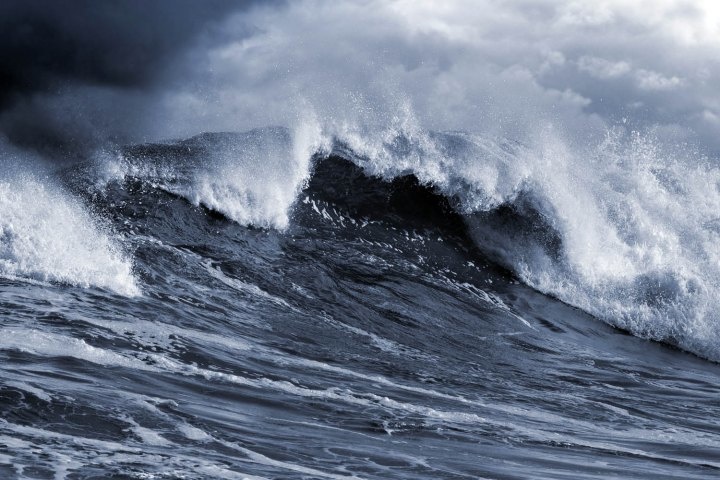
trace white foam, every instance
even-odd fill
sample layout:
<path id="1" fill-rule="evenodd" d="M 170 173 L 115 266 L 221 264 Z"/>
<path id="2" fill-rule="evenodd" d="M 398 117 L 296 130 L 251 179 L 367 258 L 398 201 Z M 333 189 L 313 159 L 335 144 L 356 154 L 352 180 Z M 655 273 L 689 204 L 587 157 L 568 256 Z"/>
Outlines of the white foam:
<path id="1" fill-rule="evenodd" d="M 360 128 L 346 126 L 336 132 L 337 138 L 359 156 L 354 160 L 371 173 L 389 178 L 409 173 L 460 200 L 460 208 L 467 216 L 476 243 L 503 262 L 531 286 L 555 296 L 606 321 L 644 337 L 676 343 L 683 348 L 714 360 L 720 360 L 720 258 L 716 245 L 720 237 L 720 170 L 689 147 L 668 145 L 649 132 L 642 134 L 611 128 L 603 141 L 595 144 L 568 141 L 551 128 L 539 128 L 537 135 L 521 145 L 468 134 L 429 134 L 420 130 L 410 112 L 395 123 L 366 137 Z M 506 203 L 528 216 L 533 209 L 543 231 L 530 232 L 527 226 L 489 226 L 484 217 L 472 214 L 490 211 Z M 557 235 L 559 251 L 547 246 L 547 238 Z"/>
<path id="2" fill-rule="evenodd" d="M 712 226 L 720 210 L 720 170 L 709 166 L 700 158 L 689 158 L 687 152 L 669 151 L 655 139 L 634 134 L 628 138 L 611 131 L 606 141 L 589 152 L 577 152 L 555 138 L 546 139 L 537 154 L 544 173 L 534 171 L 528 182 L 533 206 L 559 235 L 562 246 L 558 256 L 527 244 L 508 242 L 496 247 L 506 262 L 529 284 L 640 336 L 674 342 L 686 349 L 715 360 L 720 359 L 720 258 L 716 248 L 720 233 Z M 481 234 L 478 238 L 482 242 L 489 238 Z"/>
<path id="3" fill-rule="evenodd" d="M 131 296 L 141 294 L 132 273 L 132 264 L 109 233 L 88 213 L 86 208 L 47 179 L 41 179 L 26 171 L 8 172 L 0 181 L 0 275 L 9 278 L 24 278 L 37 281 L 66 283 L 85 287 L 92 286 L 106 288 L 121 294 Z"/>
<path id="4" fill-rule="evenodd" d="M 296 310 L 284 300 L 267 292 L 256 285 L 239 280 L 225 275 L 219 267 L 214 266 L 210 260 L 205 260 L 201 262 L 205 269 L 212 277 L 235 290 L 276 304 L 292 310 Z"/>
<path id="5" fill-rule="evenodd" d="M 309 361 L 306 366 L 323 369 L 368 380 L 378 389 L 389 386 L 447 400 L 462 408 L 458 410 L 446 410 L 390 398 L 381 393 L 355 391 L 348 388 L 310 388 L 286 381 L 260 377 L 255 378 L 203 368 L 155 353 L 144 353 L 145 362 L 135 357 L 87 345 L 85 342 L 60 335 L 25 329 L 3 329 L 3 349 L 14 348 L 40 355 L 53 356 L 69 356 L 102 365 L 124 367 L 167 374 L 175 374 L 200 377 L 212 382 L 228 383 L 261 390 L 269 390 L 296 397 L 380 409 L 402 415 L 412 414 L 423 417 L 422 423 L 427 426 L 458 424 L 478 426 L 491 425 L 518 437 L 544 441 L 550 438 L 559 438 L 568 443 L 629 452 L 645 456 L 654 454 L 640 450 L 625 448 L 621 441 L 638 439 L 659 440 L 675 445 L 702 446 L 715 449 L 719 443 L 712 436 L 677 427 L 670 427 L 651 432 L 635 429 L 618 432 L 581 419 L 566 418 L 556 413 L 492 402 L 474 401 L 417 388 L 400 386 L 379 376 L 366 376 Z M 17 437 L 30 437 L 43 443 L 59 441 L 64 444 L 87 446 L 113 452 L 113 460 L 119 462 L 139 460 L 149 449 L 176 445 L 156 431 L 143 427 L 131 418 L 123 417 L 138 440 L 124 444 L 84 438 L 13 424 L 0 419 L 0 430 L 12 431 L 15 439 L 1 435 L 4 444 L 15 451 L 28 450 L 29 443 Z M 334 474 L 311 469 L 294 464 L 275 460 L 234 444 L 227 446 L 242 452 L 249 461 L 320 477 L 336 478 Z M 225 442 L 196 427 L 182 421 L 174 427 L 188 439 L 201 442 Z M 122 393 L 130 401 L 137 401 L 151 412 L 170 419 L 156 404 L 167 400 L 128 393 Z M 550 432 L 538 426 L 538 422 L 545 425 L 571 424 L 576 434 Z M 614 435 L 620 443 L 597 443 L 598 434 L 604 438 Z M 68 459 L 59 459 L 69 465 L 74 461 L 87 462 L 68 451 Z M 608 408 L 615 414 L 624 416 L 628 413 L 621 409 Z"/>
<path id="6" fill-rule="evenodd" d="M 299 119 L 296 126 L 290 130 L 276 127 L 261 128 L 235 136 L 231 134 L 196 138 L 196 146 L 202 147 L 203 158 L 191 159 L 194 164 L 179 166 L 174 163 L 156 165 L 144 158 L 137 162 L 125 158 L 103 159 L 99 174 L 105 181 L 116 180 L 128 175 L 138 177 L 185 198 L 195 205 L 201 205 L 214 210 L 241 224 L 283 230 L 289 226 L 289 213 L 297 197 L 309 178 L 312 154 L 327 149 L 326 141 L 314 116 L 310 114 L 305 118 Z"/>
<path id="7" fill-rule="evenodd" d="M 191 440 L 203 442 L 211 441 L 212 437 L 204 431 L 186 423 L 178 425 L 177 429 L 187 438 Z"/>
<path id="8" fill-rule="evenodd" d="M 15 381 L 6 381 L 5 384 L 6 386 L 16 388 L 22 391 L 29 393 L 46 402 L 52 401 L 52 396 L 48 393 L 41 389 L 23 382 Z"/>
<path id="9" fill-rule="evenodd" d="M 153 446 L 167 447 L 172 445 L 172 443 L 157 432 L 151 429 L 144 427 L 137 423 L 134 419 L 127 415 L 121 417 L 121 420 L 131 425 L 130 430 L 140 439 L 142 443 Z"/>
<path id="10" fill-rule="evenodd" d="M 139 443 L 132 441 L 121 443 L 59 433 L 49 430 L 16 424 L 0 419 L 0 442 L 11 452 L 10 456 L 0 455 L 0 460 L 12 458 L 11 464 L 21 478 L 27 466 L 47 465 L 55 471 L 55 478 L 62 479 L 74 474 L 82 466 L 93 466 L 101 463 L 104 468 L 133 466 L 136 478 L 150 479 L 195 477 L 201 475 L 211 478 L 217 478 L 238 480 L 245 479 L 263 479 L 264 477 L 246 475 L 227 468 L 199 456 L 176 453 L 171 460 L 156 451 L 177 446 L 173 443 L 155 445 L 151 443 Z M 157 465 L 163 465 L 161 471 L 157 473 Z M 252 457 L 247 461 L 259 463 Z M 29 440 L 18 438 L 23 436 Z M 148 470 L 138 472 L 137 469 Z M 51 455 L 46 454 L 51 449 Z"/>
<path id="11" fill-rule="evenodd" d="M 62 357 L 71 357 L 105 366 L 119 366 L 148 371 L 156 371 L 157 369 L 136 358 L 122 355 L 109 350 L 95 347 L 82 340 L 54 333 L 24 328 L 2 328 L 0 332 L 1 343 L 0 348 L 5 349 L 17 350 L 36 355 Z"/>
<path id="12" fill-rule="evenodd" d="M 332 388 L 326 389 L 316 389 L 299 386 L 287 381 L 264 378 L 251 378 L 235 374 L 217 371 L 183 363 L 164 355 L 152 353 L 143 353 L 143 359 L 88 345 L 84 340 L 71 338 L 63 335 L 30 329 L 17 329 L 7 328 L 0 330 L 0 336 L 3 340 L 0 348 L 18 350 L 36 355 L 47 356 L 71 357 L 104 366 L 121 367 L 152 372 L 165 372 L 202 377 L 209 381 L 217 381 L 231 383 L 261 389 L 268 389 L 306 398 L 314 398 L 372 407 L 380 407 L 420 414 L 439 421 L 477 422 L 484 423 L 484 419 L 475 414 L 460 412 L 446 412 L 423 406 L 406 403 L 371 393 L 357 393 L 347 389 Z M 465 403 L 465 399 L 427 390 L 398 385 L 379 377 L 374 377 L 355 374 L 354 376 L 415 392 Z M 132 419 L 124 419 L 133 424 L 135 433 L 145 441 L 152 444 L 165 441 L 162 437 L 155 437 L 153 433 L 132 422 Z M 332 366 L 325 366 L 317 362 L 308 361 L 305 366 L 332 370 Z"/>

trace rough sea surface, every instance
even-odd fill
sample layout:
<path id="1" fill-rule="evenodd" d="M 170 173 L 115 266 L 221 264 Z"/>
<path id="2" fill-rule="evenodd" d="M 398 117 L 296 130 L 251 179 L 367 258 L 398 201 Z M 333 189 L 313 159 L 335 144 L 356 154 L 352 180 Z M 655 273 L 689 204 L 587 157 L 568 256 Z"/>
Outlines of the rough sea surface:
<path id="1" fill-rule="evenodd" d="M 720 476 L 720 387 L 717 267 L 711 256 L 719 230 L 711 214 L 718 199 L 715 170 L 696 171 L 663 160 L 646 140 L 609 135 L 580 170 L 556 149 L 538 160 L 525 145 L 489 141 L 454 132 L 413 135 L 339 135 L 319 140 L 278 127 L 237 134 L 210 134 L 163 144 L 130 146 L 88 162 L 50 171 L 19 167 L 0 181 L 0 479 L 213 479 L 258 478 L 467 479 L 714 478 Z M 705 181 L 709 190 L 690 215 L 677 208 L 701 193 Z"/>

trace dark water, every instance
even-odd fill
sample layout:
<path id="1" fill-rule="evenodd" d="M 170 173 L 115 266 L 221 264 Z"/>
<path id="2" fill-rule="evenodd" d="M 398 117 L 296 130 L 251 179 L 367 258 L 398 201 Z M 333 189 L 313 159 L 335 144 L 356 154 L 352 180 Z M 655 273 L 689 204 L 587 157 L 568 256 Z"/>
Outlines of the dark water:
<path id="1" fill-rule="evenodd" d="M 466 230 L 472 221 L 498 226 L 521 222 L 516 212 L 499 209 L 487 216 L 460 217 L 454 200 L 401 175 L 391 182 L 370 177 L 348 160 L 333 156 L 317 160 L 314 173 L 293 204 L 286 229 L 246 227 L 214 209 L 194 205 L 167 184 L 135 173 L 96 187 L 82 166 L 59 173 L 61 181 L 128 246 L 141 295 L 123 295 L 114 289 L 8 276 L 0 281 L 0 478 L 67 479 L 343 478 L 517 479 L 644 478 L 720 478 L 720 368 L 716 364 L 668 345 L 635 337 L 521 283 L 514 273 L 494 263 Z M 184 147 L 142 146 L 127 150 L 125 158 L 183 165 Z"/>

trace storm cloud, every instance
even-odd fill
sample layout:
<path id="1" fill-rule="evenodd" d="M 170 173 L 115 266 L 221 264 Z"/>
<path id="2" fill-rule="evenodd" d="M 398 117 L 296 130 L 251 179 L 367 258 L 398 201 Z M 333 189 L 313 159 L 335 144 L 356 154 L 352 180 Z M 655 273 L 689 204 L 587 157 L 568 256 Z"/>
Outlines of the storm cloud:
<path id="1" fill-rule="evenodd" d="M 196 48 L 192 56 L 198 81 L 167 91 L 164 100 L 165 112 L 179 130 L 190 133 L 199 120 L 209 129 L 244 129 L 263 124 L 283 124 L 310 111 L 324 124 L 384 124 L 410 122 L 423 129 L 458 130 L 521 138 L 540 128 L 552 128 L 581 143 L 616 126 L 643 131 L 670 142 L 691 142 L 715 152 L 720 148 L 717 132 L 720 122 L 717 80 L 720 69 L 720 11 L 712 2 L 646 1 L 561 2 L 548 0 L 480 1 L 378 1 L 330 2 L 313 0 L 290 3 L 282 8 L 263 8 L 228 17 L 218 28 L 225 40 Z M 190 109 L 197 114 L 191 118 L 181 113 Z M 235 36 L 236 32 L 251 31 L 251 36 Z"/>
<path id="2" fill-rule="evenodd" d="M 145 85 L 151 82 L 177 51 L 182 49 L 209 22 L 223 17 L 236 4 L 226 0 L 213 0 L 197 2 L 183 0 L 148 2 L 137 0 L 118 2 L 100 2 L 89 0 L 80 0 L 70 3 L 36 0 L 0 3 L 0 101 L 6 104 L 21 95 L 52 88 L 67 80 L 127 87 Z"/>
<path id="3" fill-rule="evenodd" d="M 1 77 L 0 130 L 13 142 L 28 145 L 73 145 L 190 135 L 201 131 L 240 130 L 271 124 L 287 125 L 312 116 L 329 129 L 344 125 L 397 124 L 399 128 L 458 130 L 521 138 L 540 128 L 553 128 L 580 142 L 615 125 L 647 131 L 674 142 L 693 141 L 714 152 L 719 150 L 720 104 L 716 79 L 720 73 L 720 10 L 711 2 L 674 0 L 623 2 L 617 1 L 585 2 L 540 0 L 484 1 L 362 1 L 340 2 L 309 0 L 285 3 L 212 1 L 112 2 L 79 1 L 71 4 L 38 1 L 5 3 L 0 8 Z"/>
<path id="4" fill-rule="evenodd" d="M 112 137 L 116 126 L 133 123 L 131 109 L 149 100 L 142 94 L 156 88 L 166 80 L 167 73 L 187 47 L 211 30 L 213 25 L 235 11 L 241 11 L 252 6 L 252 1 L 212 0 L 203 1 L 181 0 L 161 0 L 148 2 L 141 0 L 105 1 L 79 0 L 68 3 L 49 0 L 9 0 L 0 4 L 0 127 L 7 138 L 12 142 L 41 149 L 59 147 L 71 150 L 94 136 L 99 128 Z M 117 105 L 116 116 L 109 112 L 99 112 L 113 104 Z"/>

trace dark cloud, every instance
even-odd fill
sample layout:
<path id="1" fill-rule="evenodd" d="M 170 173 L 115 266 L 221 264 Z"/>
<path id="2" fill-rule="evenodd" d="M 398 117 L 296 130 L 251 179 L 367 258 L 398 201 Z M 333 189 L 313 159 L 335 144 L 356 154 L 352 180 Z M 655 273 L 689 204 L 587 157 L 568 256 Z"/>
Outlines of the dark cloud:
<path id="1" fill-rule="evenodd" d="M 88 83 L 124 87 L 143 86 L 153 81 L 175 54 L 185 48 L 190 41 L 209 24 L 248 3 L 228 0 L 165 0 L 155 1 L 133 0 L 116 1 L 78 0 L 69 3 L 50 0 L 11 0 L 0 3 L 0 104 L 6 105 L 21 95 L 57 88 L 66 82 L 80 81 Z"/>
<path id="2" fill-rule="evenodd" d="M 127 109 L 127 105 L 149 100 L 139 92 L 157 87 L 184 51 L 219 21 L 258 2 L 226 0 L 124 0 L 120 1 L 78 0 L 67 2 L 52 0 L 6 0 L 0 3 L 0 134 L 12 142 L 37 149 L 71 153 L 85 148 L 100 137 L 110 138 L 121 136 L 128 129 L 118 128 L 132 124 L 132 119 L 124 118 L 112 121 L 102 112 L 119 101 L 120 110 Z M 80 88 L 91 88 L 85 99 Z M 125 98 L 118 97 L 120 91 L 129 91 Z M 103 122 L 109 127 L 99 134 Z"/>

